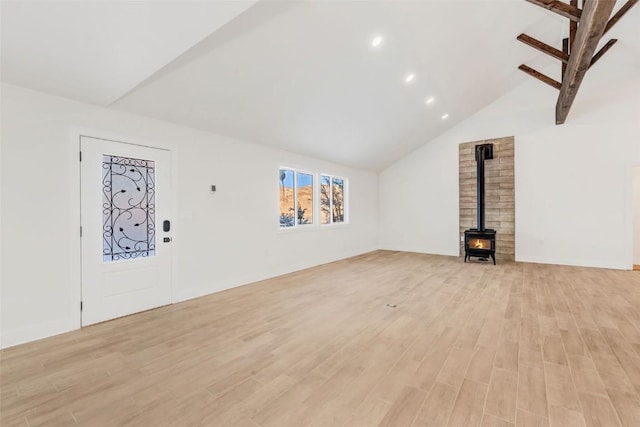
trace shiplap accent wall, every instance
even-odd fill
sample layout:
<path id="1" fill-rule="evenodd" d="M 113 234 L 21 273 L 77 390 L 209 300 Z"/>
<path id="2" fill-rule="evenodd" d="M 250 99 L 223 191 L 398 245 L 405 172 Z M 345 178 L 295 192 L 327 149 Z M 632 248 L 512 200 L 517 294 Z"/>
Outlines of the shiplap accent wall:
<path id="1" fill-rule="evenodd" d="M 514 137 L 507 137 L 463 143 L 459 145 L 459 184 L 460 236 L 464 237 L 464 231 L 471 228 L 477 228 L 477 164 L 475 160 L 475 145 L 493 143 L 493 159 L 485 161 L 485 228 L 496 229 L 496 257 L 500 260 L 515 260 L 515 202 L 514 179 Z M 461 238 L 460 253 L 464 255 L 464 243 Z"/>

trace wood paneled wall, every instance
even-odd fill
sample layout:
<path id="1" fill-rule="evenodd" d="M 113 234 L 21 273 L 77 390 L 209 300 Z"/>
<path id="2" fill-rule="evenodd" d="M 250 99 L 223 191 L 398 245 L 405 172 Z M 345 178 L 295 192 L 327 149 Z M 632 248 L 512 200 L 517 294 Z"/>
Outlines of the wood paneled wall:
<path id="1" fill-rule="evenodd" d="M 497 230 L 496 245 L 496 257 L 500 260 L 515 260 L 515 207 L 514 174 L 514 137 L 504 137 L 500 138 L 463 143 L 459 145 L 459 182 L 460 236 L 463 237 L 466 229 L 477 227 L 477 166 L 475 160 L 475 146 L 479 144 L 492 143 L 494 159 L 485 161 L 485 227 Z M 464 242 L 460 241 L 461 255 L 464 254 Z"/>

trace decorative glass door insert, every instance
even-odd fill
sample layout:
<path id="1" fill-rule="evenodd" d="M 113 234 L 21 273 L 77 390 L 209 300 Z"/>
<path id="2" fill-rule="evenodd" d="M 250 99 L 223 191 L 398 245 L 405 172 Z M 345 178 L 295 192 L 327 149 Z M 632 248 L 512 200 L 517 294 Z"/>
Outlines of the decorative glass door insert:
<path id="1" fill-rule="evenodd" d="M 103 211 L 103 262 L 154 256 L 156 251 L 155 234 L 155 161 L 110 155 L 103 155 L 102 161 Z"/>

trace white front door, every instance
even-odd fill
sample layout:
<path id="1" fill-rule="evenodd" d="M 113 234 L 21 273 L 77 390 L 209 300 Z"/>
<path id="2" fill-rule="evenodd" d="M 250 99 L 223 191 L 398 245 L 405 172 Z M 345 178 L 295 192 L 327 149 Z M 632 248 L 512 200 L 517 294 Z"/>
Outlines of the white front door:
<path id="1" fill-rule="evenodd" d="M 170 220 L 171 204 L 171 151 L 82 136 L 81 143 L 82 309 L 82 326 L 88 325 L 142 311 L 171 303 L 171 225 Z"/>

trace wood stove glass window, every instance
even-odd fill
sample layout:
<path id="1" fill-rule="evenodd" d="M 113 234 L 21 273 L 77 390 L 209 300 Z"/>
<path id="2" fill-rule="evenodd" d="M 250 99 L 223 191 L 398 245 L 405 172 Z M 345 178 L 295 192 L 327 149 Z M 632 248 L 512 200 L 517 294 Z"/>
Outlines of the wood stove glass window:
<path id="1" fill-rule="evenodd" d="M 471 238 L 469 242 L 469 248 L 472 249 L 491 249 L 491 240 L 489 239 L 477 238 Z"/>

